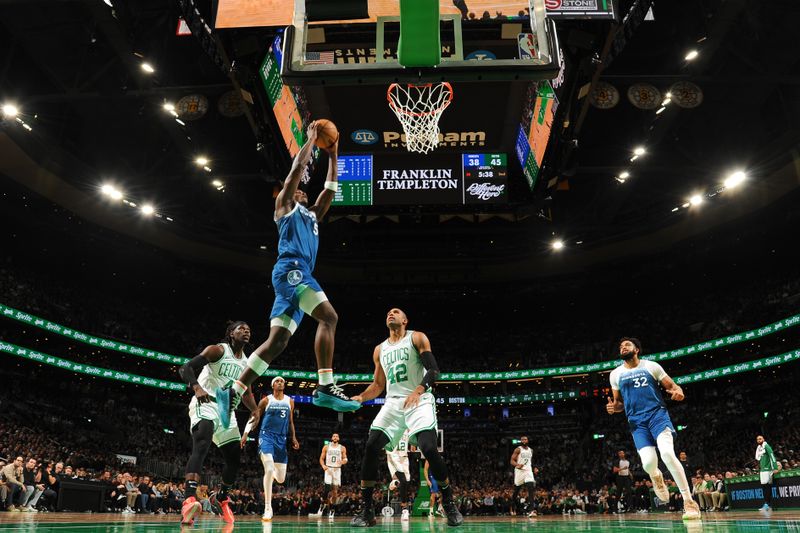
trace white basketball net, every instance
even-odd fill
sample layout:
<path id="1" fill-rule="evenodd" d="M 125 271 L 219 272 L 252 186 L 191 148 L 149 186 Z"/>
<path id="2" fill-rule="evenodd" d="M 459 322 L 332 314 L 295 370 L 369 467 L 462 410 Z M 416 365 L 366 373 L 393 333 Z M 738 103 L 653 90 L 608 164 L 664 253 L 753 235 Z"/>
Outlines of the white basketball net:
<path id="1" fill-rule="evenodd" d="M 443 112 L 451 103 L 453 96 L 452 86 L 446 82 L 419 85 L 394 83 L 390 85 L 387 94 L 388 104 L 401 123 L 405 136 L 407 150 L 412 152 L 427 153 L 438 147 L 440 133 L 438 123 Z"/>

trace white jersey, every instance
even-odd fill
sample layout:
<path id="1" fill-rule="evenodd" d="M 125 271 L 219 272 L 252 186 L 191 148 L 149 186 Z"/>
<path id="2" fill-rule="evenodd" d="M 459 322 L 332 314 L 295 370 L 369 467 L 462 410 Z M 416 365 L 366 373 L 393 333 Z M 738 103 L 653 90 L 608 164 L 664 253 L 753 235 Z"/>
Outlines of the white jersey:
<path id="1" fill-rule="evenodd" d="M 420 355 L 414 346 L 412 340 L 413 331 L 409 330 L 404 337 L 394 344 L 390 343 L 388 338 L 380 345 L 380 363 L 386 377 L 387 385 L 386 398 L 405 398 L 415 390 L 422 382 L 425 372 Z"/>
<path id="2" fill-rule="evenodd" d="M 329 467 L 340 468 L 342 465 L 342 450 L 340 444 L 329 443 L 327 447 L 325 464 Z"/>
<path id="3" fill-rule="evenodd" d="M 532 449 L 530 448 L 520 447 L 520 452 L 517 458 L 517 464 L 522 466 L 524 470 L 532 470 L 532 464 L 531 466 L 532 458 Z"/>
<path id="4" fill-rule="evenodd" d="M 247 357 L 243 355 L 239 359 L 235 356 L 231 347 L 228 343 L 220 343 L 219 346 L 223 347 L 224 351 L 223 355 L 217 362 L 209 362 L 202 370 L 198 378 L 198 383 L 204 390 L 213 396 L 216 389 L 229 387 L 234 381 L 238 380 L 240 376 L 247 366 Z"/>

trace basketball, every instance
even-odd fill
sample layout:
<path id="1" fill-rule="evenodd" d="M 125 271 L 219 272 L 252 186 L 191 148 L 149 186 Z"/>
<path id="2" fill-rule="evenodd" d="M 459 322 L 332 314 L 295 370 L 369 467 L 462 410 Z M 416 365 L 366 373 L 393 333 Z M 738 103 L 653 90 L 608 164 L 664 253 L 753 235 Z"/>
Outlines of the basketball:
<path id="1" fill-rule="evenodd" d="M 320 119 L 316 121 L 318 125 L 318 136 L 316 140 L 316 145 L 324 150 L 328 150 L 338 141 L 339 135 L 338 129 L 332 121 L 325 119 Z"/>

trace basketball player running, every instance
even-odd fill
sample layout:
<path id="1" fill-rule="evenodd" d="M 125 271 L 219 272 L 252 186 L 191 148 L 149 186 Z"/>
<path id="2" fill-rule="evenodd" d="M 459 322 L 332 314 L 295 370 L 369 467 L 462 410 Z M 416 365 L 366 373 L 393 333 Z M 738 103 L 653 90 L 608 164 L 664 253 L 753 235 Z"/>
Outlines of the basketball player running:
<path id="1" fill-rule="evenodd" d="M 334 432 L 329 443 L 323 446 L 319 460 L 320 465 L 324 472 L 324 483 L 326 487 L 326 499 L 321 506 L 318 512 L 318 516 L 322 516 L 325 507 L 328 508 L 329 518 L 334 518 L 334 508 L 338 495 L 338 490 L 341 485 L 341 467 L 348 463 L 346 447 L 339 443 L 339 435 Z"/>
<path id="2" fill-rule="evenodd" d="M 199 354 L 182 366 L 179 371 L 181 377 L 195 392 L 189 406 L 190 428 L 192 439 L 192 453 L 187 463 L 185 500 L 182 506 L 182 524 L 190 525 L 202 510 L 202 504 L 195 498 L 203 462 L 213 442 L 223 454 L 225 464 L 222 474 L 221 490 L 216 494 L 223 520 L 231 525 L 234 521 L 234 516 L 229 504 L 228 494 L 237 476 L 240 461 L 239 428 L 235 417 L 230 417 L 224 422 L 216 404 L 209 392 L 227 387 L 240 376 L 246 367 L 246 360 L 243 351 L 250 338 L 250 328 L 246 323 L 239 321 L 230 324 L 221 343 L 208 346 Z M 257 408 L 252 392 L 248 392 L 243 397 L 244 403 L 255 416 Z"/>
<path id="3" fill-rule="evenodd" d="M 407 330 L 408 319 L 405 313 L 396 307 L 387 312 L 386 325 L 389 330 L 389 337 L 374 349 L 373 356 L 375 367 L 373 382 L 359 395 L 352 398 L 360 403 L 378 397 L 386 387 L 386 401 L 371 426 L 361 469 L 362 511 L 351 520 L 351 525 L 357 527 L 370 527 L 376 524 L 373 502 L 373 491 L 378 478 L 378 465 L 381 448 L 394 449 L 407 429 L 411 443 L 415 440 L 421 452 L 429 461 L 432 475 L 439 481 L 448 524 L 452 526 L 463 524 L 463 518 L 454 501 L 446 464 L 437 449 L 437 425 L 434 395 L 430 392 L 439 374 L 439 368 L 433 355 L 428 337 L 423 332 Z"/>
<path id="4" fill-rule="evenodd" d="M 395 485 L 399 487 L 399 494 L 401 509 L 401 521 L 409 521 L 408 500 L 408 486 L 410 478 L 410 472 L 408 452 L 409 450 L 409 432 L 407 428 L 397 445 L 392 451 L 387 451 L 387 464 L 392 480 L 390 488 Z"/>
<path id="5" fill-rule="evenodd" d="M 759 472 L 764 500 L 764 505 L 759 509 L 766 512 L 771 510 L 772 494 L 772 483 L 774 473 L 780 472 L 781 464 L 777 460 L 770 445 L 765 440 L 764 436 L 758 435 L 756 440 L 757 446 L 755 454 L 755 458 L 759 463 Z"/>
<path id="6" fill-rule="evenodd" d="M 513 452 L 509 463 L 515 468 L 514 473 L 514 483 L 515 487 L 512 499 L 512 505 L 516 507 L 517 498 L 522 488 L 525 487 L 527 494 L 527 503 L 525 512 L 531 517 L 536 516 L 536 512 L 533 506 L 535 483 L 534 473 L 532 465 L 532 450 L 528 445 L 529 441 L 527 436 L 522 436 L 520 440 L 520 445 Z"/>
<path id="7" fill-rule="evenodd" d="M 244 449 L 250 431 L 257 424 L 260 416 L 261 424 L 259 435 L 259 454 L 264 470 L 263 484 L 264 488 L 265 508 L 261 521 L 268 522 L 273 519 L 272 500 L 273 479 L 281 484 L 285 481 L 288 458 L 286 443 L 287 432 L 291 435 L 292 449 L 297 450 L 301 447 L 296 438 L 293 420 L 294 400 L 284 394 L 285 380 L 277 375 L 271 382 L 272 394 L 261 399 L 256 412 L 247 423 L 239 446 Z"/>
<path id="8" fill-rule="evenodd" d="M 639 359 L 641 344 L 638 339 L 625 337 L 621 340 L 619 350 L 624 363 L 612 371 L 610 377 L 613 398 L 608 398 L 607 413 L 612 414 L 625 411 L 636 447 L 640 456 L 643 467 L 650 477 L 656 496 L 663 501 L 669 501 L 669 493 L 662 474 L 658 467 L 657 447 L 662 460 L 666 464 L 681 493 L 684 503 L 683 519 L 700 519 L 700 510 L 698 504 L 692 499 L 691 492 L 682 466 L 674 452 L 673 436 L 675 432 L 657 383 L 660 383 L 673 400 L 681 402 L 684 398 L 682 388 L 673 381 L 659 364 L 653 361 Z"/>
<path id="9" fill-rule="evenodd" d="M 441 492 L 437 480 L 430 474 L 430 463 L 426 459 L 423 468 L 423 474 L 428 483 L 430 496 L 429 499 L 429 517 L 434 517 L 437 513 L 441 516 L 445 516 L 442 510 L 441 499 Z M 437 509 L 437 499 L 439 504 Z"/>
<path id="10" fill-rule="evenodd" d="M 268 339 L 249 356 L 245 373 L 232 385 L 233 395 L 226 389 L 216 393 L 221 412 L 228 413 L 237 406 L 242 395 L 253 382 L 266 372 L 271 362 L 283 351 L 305 314 L 310 315 L 318 322 L 314 346 L 317 361 L 319 382 L 313 396 L 313 404 L 343 412 L 355 411 L 361 406 L 352 400 L 334 383 L 332 366 L 335 334 L 338 316 L 319 284 L 312 275 L 316 260 L 319 240 L 318 221 L 324 217 L 338 188 L 337 173 L 338 140 L 328 148 L 329 160 L 326 182 L 314 205 L 309 207 L 307 194 L 298 188 L 310 159 L 318 132 L 316 122 L 312 122 L 308 129 L 308 139 L 297 155 L 281 191 L 276 197 L 274 218 L 279 230 L 278 259 L 272 272 L 275 300 L 270 316 L 270 333 Z"/>

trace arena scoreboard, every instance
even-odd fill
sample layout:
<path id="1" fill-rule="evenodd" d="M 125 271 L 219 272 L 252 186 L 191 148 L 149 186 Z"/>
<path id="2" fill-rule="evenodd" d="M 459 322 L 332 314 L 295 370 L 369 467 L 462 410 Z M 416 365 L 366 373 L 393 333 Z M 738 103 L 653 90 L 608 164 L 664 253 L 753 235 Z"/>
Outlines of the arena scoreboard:
<path id="1" fill-rule="evenodd" d="M 451 153 L 420 156 L 416 154 L 343 154 L 339 155 L 337 174 L 340 186 L 332 205 L 345 206 L 484 204 L 508 203 L 508 157 L 506 153 Z"/>

